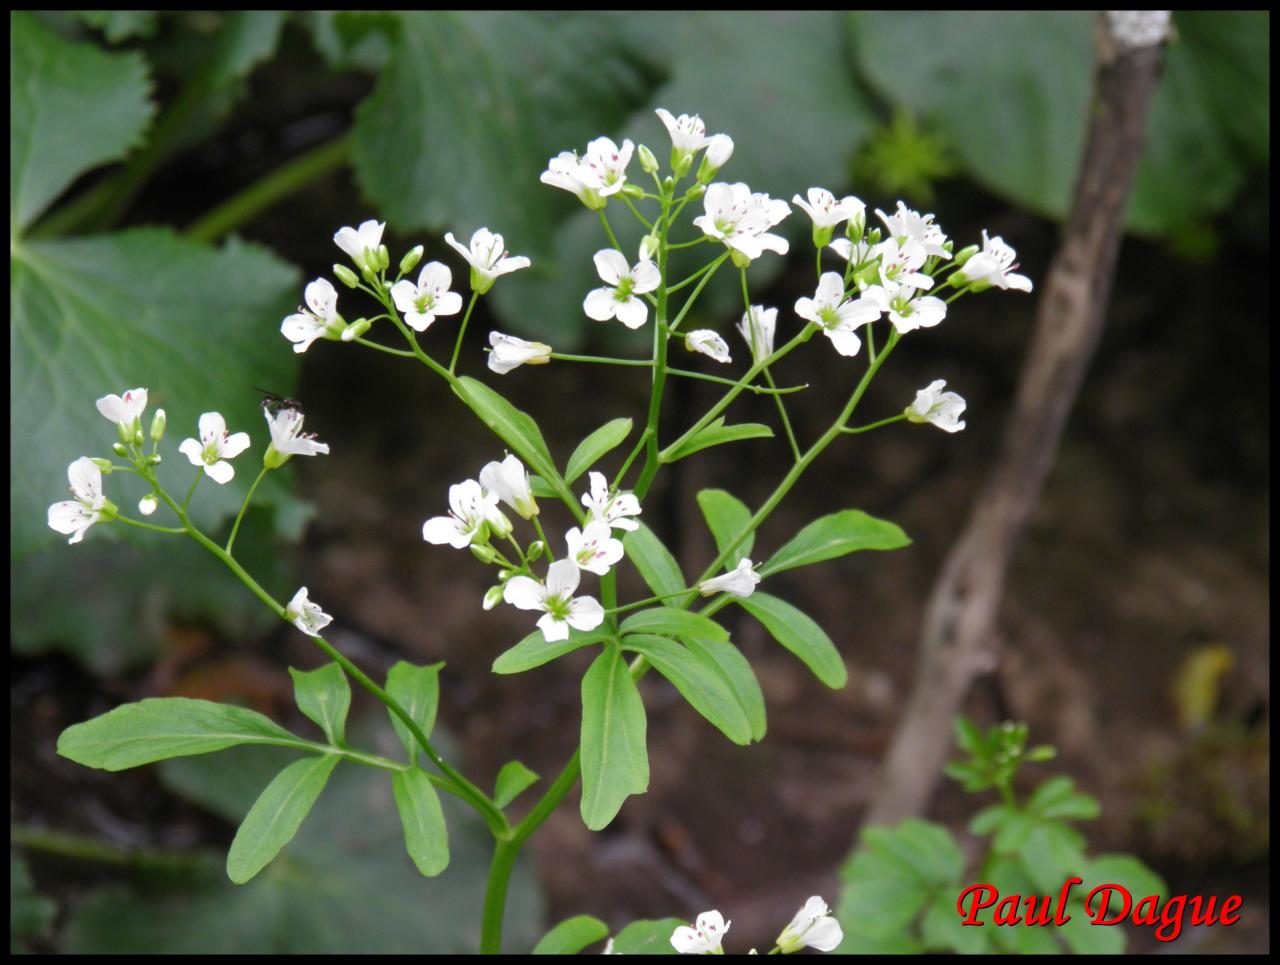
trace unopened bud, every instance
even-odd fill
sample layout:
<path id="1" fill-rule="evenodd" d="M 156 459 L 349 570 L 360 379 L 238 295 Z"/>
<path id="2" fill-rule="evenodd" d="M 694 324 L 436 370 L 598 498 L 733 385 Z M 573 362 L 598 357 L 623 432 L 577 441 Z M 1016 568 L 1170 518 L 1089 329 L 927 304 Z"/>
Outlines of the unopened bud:
<path id="1" fill-rule="evenodd" d="M 159 465 L 162 461 L 162 456 L 157 453 L 149 456 L 147 460 L 149 464 L 154 465 Z"/>
<path id="2" fill-rule="evenodd" d="M 527 562 L 533 562 L 541 558 L 545 550 L 545 544 L 540 540 L 535 540 L 529 547 L 526 556 Z"/>
<path id="3" fill-rule="evenodd" d="M 121 443 L 127 444 L 131 442 L 133 437 L 133 428 L 129 425 L 122 423 L 117 423 L 117 432 L 118 438 Z"/>
<path id="4" fill-rule="evenodd" d="M 978 245 L 969 245 L 954 255 L 954 265 L 957 267 L 963 266 L 968 260 L 978 253 L 980 249 Z"/>
<path id="5" fill-rule="evenodd" d="M 133 443 L 138 446 L 143 446 L 145 439 L 141 426 L 135 423 L 135 427 L 133 431 Z"/>
<path id="6" fill-rule="evenodd" d="M 658 162 L 652 151 L 646 145 L 640 144 L 637 150 L 637 156 L 641 167 L 646 173 L 655 174 L 658 170 Z"/>
<path id="7" fill-rule="evenodd" d="M 722 134 L 716 134 L 709 139 L 706 145 L 706 152 L 699 167 L 697 177 L 699 181 L 704 182 L 710 181 L 718 171 L 730 158 L 734 149 L 734 143 L 728 135 Z"/>
<path id="8" fill-rule="evenodd" d="M 640 260 L 652 260 L 659 250 L 659 240 L 656 234 L 648 234 L 643 237 L 640 246 L 639 252 Z"/>
<path id="9" fill-rule="evenodd" d="M 865 211 L 860 211 L 859 213 L 848 219 L 846 226 L 846 236 L 855 244 L 859 243 L 862 239 L 865 233 L 866 227 L 866 218 Z"/>
<path id="10" fill-rule="evenodd" d="M 495 585 L 487 590 L 484 596 L 482 605 L 483 609 L 487 611 L 492 609 L 502 600 L 503 592 L 503 585 Z"/>
<path id="11" fill-rule="evenodd" d="M 703 196 L 706 191 L 706 183 L 699 183 L 690 188 L 686 195 L 691 200 L 695 200 Z"/>
<path id="12" fill-rule="evenodd" d="M 644 190 L 638 185 L 627 183 L 622 188 L 622 193 L 635 199 L 641 199 L 644 194 Z"/>
<path id="13" fill-rule="evenodd" d="M 399 270 L 401 274 L 410 272 L 420 261 L 424 252 L 424 247 L 421 245 L 417 245 L 404 255 L 399 264 Z"/>
<path id="14" fill-rule="evenodd" d="M 341 340 L 345 342 L 349 342 L 364 335 L 370 328 L 372 324 L 367 318 L 359 318 L 345 327 L 342 331 L 341 336 Z"/>
<path id="15" fill-rule="evenodd" d="M 679 180 L 686 176 L 692 167 L 693 155 L 689 150 L 677 148 L 673 146 L 671 158 L 671 165 L 675 180 Z"/>
<path id="16" fill-rule="evenodd" d="M 390 262 L 389 251 L 385 245 L 379 245 L 377 252 L 377 270 L 384 271 L 389 267 Z"/>
<path id="17" fill-rule="evenodd" d="M 880 243 L 882 239 L 882 234 L 880 228 L 872 228 L 867 235 L 867 244 L 870 246 L 874 246 Z"/>
<path id="18" fill-rule="evenodd" d="M 470 547 L 472 554 L 483 563 L 492 563 L 495 557 L 495 551 L 491 546 L 485 545 L 480 545 L 473 543 Z"/>
<path id="19" fill-rule="evenodd" d="M 150 436 L 153 441 L 157 442 L 162 439 L 165 431 L 167 421 L 166 414 L 164 409 L 158 409 L 154 415 L 150 429 Z"/>
<path id="20" fill-rule="evenodd" d="M 507 568 L 503 568 L 499 570 L 498 576 L 500 580 L 505 581 L 511 578 L 515 574 L 514 570 Z"/>
<path id="21" fill-rule="evenodd" d="M 156 511 L 158 504 L 157 500 L 154 494 L 149 494 L 141 499 L 138 505 L 138 509 L 141 514 L 145 516 L 151 515 Z"/>
<path id="22" fill-rule="evenodd" d="M 114 442 L 111 450 L 120 456 L 124 456 L 128 453 L 125 447 L 120 441 L 115 443 Z"/>
<path id="23" fill-rule="evenodd" d="M 342 283 L 348 287 L 354 289 L 359 285 L 359 278 L 349 267 L 339 264 L 333 264 L 333 272 L 336 278 Z"/>

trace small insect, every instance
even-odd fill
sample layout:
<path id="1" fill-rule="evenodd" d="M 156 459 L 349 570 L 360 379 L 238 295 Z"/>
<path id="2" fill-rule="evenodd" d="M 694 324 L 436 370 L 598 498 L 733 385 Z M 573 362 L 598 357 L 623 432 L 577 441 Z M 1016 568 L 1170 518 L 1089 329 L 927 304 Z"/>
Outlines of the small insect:
<path id="1" fill-rule="evenodd" d="M 258 387 L 254 387 L 256 391 L 262 393 L 261 405 L 264 411 L 274 417 L 281 409 L 290 409 L 302 413 L 302 405 L 295 400 L 281 396 Z"/>

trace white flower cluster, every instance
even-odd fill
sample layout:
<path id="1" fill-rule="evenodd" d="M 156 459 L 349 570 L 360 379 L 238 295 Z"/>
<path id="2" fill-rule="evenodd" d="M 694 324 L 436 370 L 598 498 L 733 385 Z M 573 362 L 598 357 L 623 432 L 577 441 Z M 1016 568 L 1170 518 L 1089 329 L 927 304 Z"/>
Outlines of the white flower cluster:
<path id="1" fill-rule="evenodd" d="M 776 939 L 776 952 L 788 955 L 806 947 L 825 952 L 833 951 L 843 941 L 843 931 L 837 919 L 830 915 L 828 906 L 820 896 L 812 896 L 806 902 Z M 723 954 L 722 942 L 731 925 L 717 910 L 711 910 L 698 915 L 694 925 L 677 927 L 669 940 L 679 954 Z"/>
<path id="2" fill-rule="evenodd" d="M 433 517 L 423 524 L 423 538 L 432 544 L 471 549 L 479 559 L 502 566 L 501 583 L 486 594 L 484 605 L 489 610 L 499 599 L 518 608 L 542 612 L 536 624 L 548 641 L 566 640 L 571 629 L 590 631 L 602 624 L 605 612 L 595 597 L 575 596 L 583 570 L 603 577 L 624 557 L 623 543 L 612 535 L 614 529 L 629 531 L 639 527 L 633 517 L 640 515 L 639 502 L 632 493 L 611 491 L 603 473 L 589 472 L 590 491 L 581 497 L 587 512 L 582 528 L 572 527 L 565 535 L 566 555 L 554 560 L 550 548 L 537 541 L 523 550 L 513 538 L 513 524 L 499 507 L 501 502 L 528 521 L 539 513 L 527 471 L 517 456 L 510 454 L 501 462 L 490 462 L 481 469 L 478 480 L 469 479 L 449 487 L 450 515 Z M 520 557 L 514 561 L 506 559 L 489 542 L 492 537 L 511 540 Z M 544 581 L 533 576 L 530 565 L 545 552 L 551 560 Z"/>

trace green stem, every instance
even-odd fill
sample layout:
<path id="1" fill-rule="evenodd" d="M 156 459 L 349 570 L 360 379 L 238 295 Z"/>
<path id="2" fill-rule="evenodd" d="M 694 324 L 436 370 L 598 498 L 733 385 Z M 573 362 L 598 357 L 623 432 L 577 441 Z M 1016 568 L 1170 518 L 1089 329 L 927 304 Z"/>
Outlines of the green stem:
<path id="1" fill-rule="evenodd" d="M 224 551 L 230 556 L 242 520 L 246 512 L 255 491 L 270 469 L 264 466 L 248 491 L 233 525 Z"/>
<path id="2" fill-rule="evenodd" d="M 706 274 L 702 277 L 697 286 L 682 306 L 680 311 L 670 326 L 670 333 L 675 334 L 686 315 L 696 301 L 699 295 L 716 271 L 729 257 L 728 251 L 712 262 Z M 668 293 L 665 289 L 661 289 L 660 294 L 664 301 Z"/>
<path id="3" fill-rule="evenodd" d="M 201 861 L 202 853 L 177 853 L 137 847 L 124 848 L 81 835 L 21 825 L 11 825 L 11 843 L 32 850 L 61 857 L 129 868 L 182 871 L 189 871 Z"/>
<path id="4" fill-rule="evenodd" d="M 395 355 L 400 357 L 415 358 L 415 354 L 411 351 L 402 350 L 393 348 L 362 338 L 356 338 L 354 341 L 358 344 L 389 354 Z"/>
<path id="5" fill-rule="evenodd" d="M 554 360 L 623 366 L 646 367 L 652 367 L 654 363 L 651 359 L 624 359 L 608 357 L 580 355 L 573 354 L 552 352 L 549 357 Z"/>
<path id="6" fill-rule="evenodd" d="M 448 370 L 451 375 L 456 371 L 456 366 L 460 353 L 467 326 L 473 310 L 478 300 L 479 296 L 478 292 L 473 291 L 463 319 L 460 326 L 454 350 Z"/>
<path id="7" fill-rule="evenodd" d="M 182 508 L 184 512 L 188 506 L 204 473 L 202 469 L 198 469 L 190 487 L 182 503 Z"/>
<path id="8" fill-rule="evenodd" d="M 603 208 L 598 210 L 598 214 L 605 232 L 614 248 L 621 254 L 623 254 L 622 247 L 618 241 L 608 221 Z"/>
<path id="9" fill-rule="evenodd" d="M 348 161 L 351 152 L 352 136 L 348 133 L 311 149 L 288 162 L 221 203 L 189 226 L 184 233 L 196 241 L 213 242 L 257 217 L 264 211 L 323 177 Z"/>
<path id="10" fill-rule="evenodd" d="M 667 233 L 672 219 L 667 217 L 668 203 L 664 201 L 662 227 L 659 239 L 659 270 L 663 283 L 657 290 L 658 304 L 655 310 L 654 342 L 653 355 L 654 362 L 653 379 L 644 435 L 646 442 L 646 457 L 635 490 L 636 497 L 642 500 L 647 492 L 660 465 L 657 435 L 662 396 L 665 384 L 668 337 L 663 334 L 667 319 L 668 297 L 665 283 L 668 269 Z"/>
<path id="11" fill-rule="evenodd" d="M 152 531 L 170 534 L 182 534 L 186 533 L 185 527 L 164 527 L 135 520 L 119 515 L 117 515 L 114 520 L 125 524 Z"/>
<path id="12" fill-rule="evenodd" d="M 648 430 L 641 433 L 635 445 L 612 482 L 612 489 L 617 490 L 630 467 L 642 450 L 646 447 L 649 437 Z"/>
<path id="13" fill-rule="evenodd" d="M 799 461 L 801 457 L 800 449 L 786 410 L 784 401 L 777 392 L 777 387 L 768 368 L 763 368 L 763 374 L 770 387 L 774 392 L 774 400 L 795 461 Z M 744 303 L 744 310 L 748 328 L 751 333 L 751 345 L 753 358 L 758 357 L 756 326 L 752 321 L 752 310 L 747 280 L 746 267 L 740 269 L 741 286 Z"/>
<path id="14" fill-rule="evenodd" d="M 697 379 L 732 386 L 738 386 L 740 381 L 695 371 L 668 368 L 666 373 L 670 376 L 676 376 Z M 743 389 L 758 395 L 768 395 L 779 396 L 799 392 L 809 388 L 808 384 L 779 388 L 771 383 L 770 387 L 749 384 L 743 385 Z"/>
<path id="15" fill-rule="evenodd" d="M 905 414 L 901 414 L 859 427 L 845 427 L 840 430 L 847 434 L 859 434 L 887 425 L 903 421 L 907 418 Z"/>
<path id="16" fill-rule="evenodd" d="M 652 230 L 652 223 L 647 220 L 639 211 L 631 199 L 624 194 L 621 197 L 632 213 L 648 230 Z"/>

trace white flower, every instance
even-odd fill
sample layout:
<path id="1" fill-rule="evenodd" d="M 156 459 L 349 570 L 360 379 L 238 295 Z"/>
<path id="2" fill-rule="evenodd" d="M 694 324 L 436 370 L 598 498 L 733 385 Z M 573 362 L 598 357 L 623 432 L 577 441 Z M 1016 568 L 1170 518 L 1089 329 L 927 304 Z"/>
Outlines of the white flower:
<path id="1" fill-rule="evenodd" d="M 966 424 L 959 419 L 966 406 L 964 399 L 955 392 L 942 392 L 946 380 L 935 380 L 928 387 L 918 391 L 915 401 L 903 412 L 910 422 L 920 423 L 929 422 L 945 431 L 953 433 L 962 430 Z"/>
<path id="2" fill-rule="evenodd" d="M 479 473 L 479 483 L 512 508 L 524 519 L 529 519 L 540 512 L 532 494 L 528 474 L 519 458 L 513 454 L 508 454 L 502 462 L 493 461 L 486 464 Z"/>
<path id="3" fill-rule="evenodd" d="M 126 429 L 131 429 L 140 423 L 140 417 L 147 404 L 148 393 L 146 388 L 137 388 L 124 391 L 123 396 L 110 394 L 98 399 L 95 404 L 99 412 L 109 420 Z"/>
<path id="4" fill-rule="evenodd" d="M 855 244 L 849 238 L 836 238 L 827 247 L 835 251 L 856 269 L 875 256 L 875 248 L 866 241 L 862 241 Z"/>
<path id="5" fill-rule="evenodd" d="M 343 227 L 336 232 L 333 239 L 336 245 L 346 253 L 359 268 L 373 270 L 385 225 L 385 223 L 367 219 L 356 229 L 349 227 Z"/>
<path id="6" fill-rule="evenodd" d="M 898 332 L 904 334 L 915 329 L 937 326 L 946 315 L 946 303 L 937 297 L 920 295 L 919 290 L 908 283 L 891 283 L 883 286 L 878 285 L 868 286 L 861 301 L 869 301 L 879 306 L 886 314 Z"/>
<path id="7" fill-rule="evenodd" d="M 838 920 L 829 915 L 829 908 L 820 896 L 814 896 L 809 898 L 778 937 L 776 944 L 782 954 L 790 954 L 807 946 L 823 952 L 833 951 L 843 939 L 843 932 Z"/>
<path id="8" fill-rule="evenodd" d="M 337 292 L 328 280 L 321 278 L 313 281 L 306 286 L 304 296 L 309 312 L 299 306 L 298 312 L 285 318 L 281 326 L 281 333 L 294 344 L 293 349 L 295 353 L 305 352 L 315 340 L 322 337 L 334 340 L 340 340 L 345 323 L 336 308 Z"/>
<path id="9" fill-rule="evenodd" d="M 755 573 L 751 560 L 745 558 L 738 562 L 737 568 L 717 577 L 703 581 L 699 586 L 700 595 L 709 596 L 722 592 L 743 598 L 750 596 L 762 578 Z"/>
<path id="10" fill-rule="evenodd" d="M 929 255 L 949 259 L 952 255 L 942 246 L 947 239 L 940 226 L 933 223 L 934 214 L 921 215 L 917 212 L 907 208 L 904 202 L 898 200 L 896 213 L 891 216 L 876 208 L 876 213 L 885 225 L 890 237 L 897 240 L 912 239 L 921 243 Z"/>
<path id="11" fill-rule="evenodd" d="M 705 142 L 706 152 L 703 162 L 711 173 L 723 166 L 730 158 L 734 150 L 734 143 L 731 137 L 723 133 L 710 136 Z"/>
<path id="12" fill-rule="evenodd" d="M 772 354 L 774 350 L 774 342 L 778 309 L 774 308 L 765 309 L 761 306 L 751 306 L 750 310 L 744 314 L 737 328 L 750 348 L 754 362 L 759 363 Z"/>
<path id="13" fill-rule="evenodd" d="M 606 283 L 606 287 L 597 288 L 588 293 L 583 304 L 584 312 L 595 321 L 606 321 L 614 317 L 632 330 L 643 325 L 647 317 L 647 305 L 638 295 L 654 291 L 662 280 L 659 270 L 652 261 L 642 260 L 632 269 L 623 254 L 615 249 L 604 249 L 597 252 L 593 258 L 599 277 Z"/>
<path id="14" fill-rule="evenodd" d="M 625 171 L 634 150 L 633 142 L 627 139 L 620 148 L 608 137 L 599 137 L 589 143 L 585 155 L 580 159 L 576 152 L 565 151 L 550 160 L 547 169 L 540 177 L 541 182 L 573 192 L 589 209 L 598 210 L 606 206 L 608 197 L 620 192 L 626 181 Z"/>
<path id="15" fill-rule="evenodd" d="M 405 323 L 418 332 L 423 332 L 440 316 L 457 314 L 462 309 L 462 299 L 460 294 L 450 291 L 452 278 L 450 269 L 442 263 L 433 260 L 422 268 L 416 285 L 406 279 L 397 282 L 390 288 L 390 293 L 398 310 L 403 314 Z"/>
<path id="16" fill-rule="evenodd" d="M 234 468 L 227 460 L 237 456 L 250 446 L 250 439 L 247 433 L 241 431 L 230 436 L 227 431 L 224 417 L 216 412 L 206 412 L 199 417 L 198 424 L 200 439 L 188 438 L 180 444 L 179 451 L 187 456 L 192 465 L 203 468 L 207 475 L 220 484 L 228 483 L 235 475 Z"/>
<path id="17" fill-rule="evenodd" d="M 604 207 L 608 203 L 589 182 L 589 171 L 585 169 L 576 152 L 570 151 L 564 151 L 549 160 L 547 170 L 540 175 L 541 183 L 557 187 L 575 194 L 589 209 L 598 210 Z"/>
<path id="18" fill-rule="evenodd" d="M 549 362 L 552 347 L 543 343 L 527 341 L 514 336 L 491 331 L 490 336 L 491 351 L 488 360 L 489 369 L 499 374 L 505 374 L 523 364 L 545 364 Z"/>
<path id="19" fill-rule="evenodd" d="M 721 944 L 724 935 L 730 928 L 732 922 L 726 922 L 718 911 L 712 910 L 698 915 L 694 927 L 680 926 L 675 929 L 670 940 L 673 947 L 681 954 L 699 954 L 722 953 Z"/>
<path id="20" fill-rule="evenodd" d="M 423 539 L 435 545 L 447 544 L 459 549 L 465 548 L 475 542 L 485 542 L 487 524 L 497 535 L 503 536 L 511 532 L 511 524 L 498 507 L 499 495 L 495 492 L 486 492 L 477 481 L 469 479 L 449 487 L 450 515 L 430 518 L 423 524 Z"/>
<path id="21" fill-rule="evenodd" d="M 881 284 L 886 286 L 894 283 L 924 290 L 931 288 L 934 282 L 930 276 L 919 271 L 928 257 L 924 245 L 918 241 L 909 238 L 904 240 L 889 239 L 876 246 L 873 252 L 880 257 L 879 273 Z"/>
<path id="22" fill-rule="evenodd" d="M 445 241 L 461 254 L 471 266 L 470 283 L 475 293 L 484 294 L 492 287 L 497 277 L 530 266 L 530 258 L 523 256 L 509 256 L 504 246 L 503 237 L 482 227 L 472 235 L 468 248 L 457 242 L 451 232 L 446 234 Z"/>
<path id="23" fill-rule="evenodd" d="M 601 472 L 593 471 L 588 474 L 591 487 L 590 493 L 582 495 L 582 503 L 587 509 L 587 524 L 596 519 L 607 523 L 613 528 L 628 531 L 638 530 L 639 523 L 627 517 L 640 516 L 641 510 L 638 499 L 631 492 L 621 492 L 611 496 L 605 476 Z"/>
<path id="24" fill-rule="evenodd" d="M 607 522 L 596 520 L 587 523 L 584 530 L 573 528 L 566 533 L 567 555 L 579 568 L 603 576 L 624 556 L 623 544 L 612 536 L 612 530 Z"/>
<path id="25" fill-rule="evenodd" d="M 699 116 L 682 114 L 677 118 L 664 108 L 659 108 L 655 110 L 671 137 L 674 149 L 684 154 L 691 154 L 701 149 L 707 141 L 705 124 Z"/>
<path id="26" fill-rule="evenodd" d="M 1032 291 L 1032 281 L 1024 275 L 1010 273 L 1021 266 L 1015 263 L 1016 252 L 999 237 L 989 238 L 984 228 L 983 233 L 983 250 L 975 254 L 962 266 L 955 273 L 959 280 L 970 282 L 980 287 L 995 286 L 1006 290 L 1011 289 L 1028 292 Z"/>
<path id="27" fill-rule="evenodd" d="M 704 354 L 721 363 L 730 363 L 731 359 L 728 346 L 722 337 L 712 330 L 695 330 L 687 334 L 685 338 L 685 345 L 687 350 Z"/>
<path id="28" fill-rule="evenodd" d="M 285 609 L 285 616 L 300 630 L 307 635 L 317 635 L 319 631 L 332 622 L 332 617 L 324 612 L 318 605 L 308 600 L 308 592 L 306 587 L 301 587 L 295 594 Z"/>
<path id="29" fill-rule="evenodd" d="M 69 545 L 80 542 L 88 528 L 98 522 L 109 520 L 115 515 L 113 506 L 102 493 L 101 469 L 88 457 L 80 457 L 69 465 L 67 473 L 71 491 L 75 499 L 54 503 L 47 508 L 47 523 L 49 527 L 64 535 L 70 534 Z"/>
<path id="30" fill-rule="evenodd" d="M 147 516 L 154 514 L 158 506 L 158 501 L 154 494 L 150 494 L 139 500 L 138 509 L 142 515 Z"/>
<path id="31" fill-rule="evenodd" d="M 863 297 L 856 300 L 845 299 L 843 277 L 835 272 L 826 272 L 820 278 L 814 298 L 802 297 L 795 302 L 795 311 L 797 315 L 819 326 L 840 355 L 853 356 L 858 352 L 861 342 L 855 331 L 857 327 L 875 321 L 880 317 L 881 311 L 877 304 Z"/>
<path id="32" fill-rule="evenodd" d="M 537 624 L 548 643 L 568 639 L 570 628 L 586 631 L 594 630 L 604 621 L 604 612 L 599 602 L 591 597 L 574 597 L 580 578 L 579 568 L 572 560 L 563 559 L 550 563 L 545 584 L 523 575 L 514 577 L 507 582 L 503 594 L 504 601 L 520 609 L 544 611 L 544 615 L 538 619 Z"/>
<path id="33" fill-rule="evenodd" d="M 706 235 L 722 242 L 741 258 L 733 258 L 736 265 L 743 268 L 746 263 L 759 257 L 767 250 L 786 255 L 790 244 L 781 236 L 768 233 L 768 229 L 778 224 L 791 212 L 787 203 L 762 193 L 753 193 L 746 184 L 717 182 L 709 186 L 704 197 L 705 214 L 693 219 L 693 223 L 702 229 Z"/>
<path id="34" fill-rule="evenodd" d="M 271 441 L 264 456 L 264 464 L 271 468 L 277 468 L 294 455 L 311 456 L 330 453 L 328 444 L 316 441 L 314 434 L 302 433 L 303 413 L 293 408 L 279 408 L 273 413 L 264 408 L 264 414 L 268 423 Z"/>
<path id="35" fill-rule="evenodd" d="M 814 187 L 807 191 L 807 203 L 798 194 L 793 197 L 792 202 L 807 213 L 812 220 L 815 229 L 832 229 L 843 221 L 855 221 L 859 216 L 864 216 L 865 203 L 853 196 L 847 196 L 837 201 L 832 193 L 822 188 Z"/>

